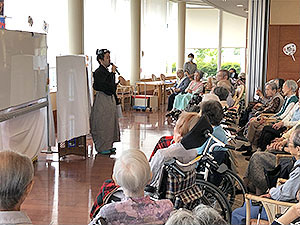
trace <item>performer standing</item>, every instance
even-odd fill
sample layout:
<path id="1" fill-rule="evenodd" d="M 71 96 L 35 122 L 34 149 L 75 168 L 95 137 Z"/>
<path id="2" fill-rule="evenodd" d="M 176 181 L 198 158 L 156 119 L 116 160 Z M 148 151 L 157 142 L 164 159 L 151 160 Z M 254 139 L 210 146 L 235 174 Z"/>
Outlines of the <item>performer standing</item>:
<path id="1" fill-rule="evenodd" d="M 113 143 L 120 141 L 120 132 L 117 112 L 116 99 L 116 87 L 115 78 L 116 66 L 112 64 L 111 72 L 109 72 L 108 68 L 111 64 L 110 59 L 110 51 L 106 49 L 101 49 L 96 52 L 97 56 L 97 60 L 100 65 L 98 69 L 93 73 L 94 81 L 93 88 L 97 91 L 94 102 L 91 112 L 90 121 L 91 132 L 95 147 L 98 153 L 105 154 L 109 154 L 114 153 L 116 149 L 113 147 Z"/>

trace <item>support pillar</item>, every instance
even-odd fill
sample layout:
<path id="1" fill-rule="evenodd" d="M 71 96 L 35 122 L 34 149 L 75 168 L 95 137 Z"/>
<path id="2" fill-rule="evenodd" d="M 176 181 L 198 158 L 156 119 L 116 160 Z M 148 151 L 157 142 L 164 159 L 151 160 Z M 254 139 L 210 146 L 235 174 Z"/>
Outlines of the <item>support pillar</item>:
<path id="1" fill-rule="evenodd" d="M 222 36 L 223 32 L 223 10 L 218 10 L 218 56 L 217 67 L 219 71 L 221 69 L 222 59 L 222 40 L 223 34 Z"/>
<path id="2" fill-rule="evenodd" d="M 130 1 L 131 13 L 131 76 L 130 80 L 131 84 L 135 84 L 136 82 L 140 80 L 140 62 L 141 34 L 141 0 L 132 0 Z"/>
<path id="3" fill-rule="evenodd" d="M 72 54 L 84 54 L 84 4 L 83 0 L 68 0 L 68 18 L 69 38 L 69 53 Z"/>
<path id="4" fill-rule="evenodd" d="M 185 37 L 186 19 L 186 3 L 184 2 L 179 2 L 178 5 L 178 50 L 177 63 L 176 67 L 179 68 L 183 68 L 184 63 L 185 51 Z"/>

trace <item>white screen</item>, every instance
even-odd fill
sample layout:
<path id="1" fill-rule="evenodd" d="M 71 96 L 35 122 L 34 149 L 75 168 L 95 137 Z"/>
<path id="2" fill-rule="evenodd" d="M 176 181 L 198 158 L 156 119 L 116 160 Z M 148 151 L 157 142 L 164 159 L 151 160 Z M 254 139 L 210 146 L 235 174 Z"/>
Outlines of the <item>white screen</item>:
<path id="1" fill-rule="evenodd" d="M 0 30 L 0 110 L 32 101 L 47 96 L 47 60 L 46 56 L 47 54 L 46 35 L 28 32 Z"/>

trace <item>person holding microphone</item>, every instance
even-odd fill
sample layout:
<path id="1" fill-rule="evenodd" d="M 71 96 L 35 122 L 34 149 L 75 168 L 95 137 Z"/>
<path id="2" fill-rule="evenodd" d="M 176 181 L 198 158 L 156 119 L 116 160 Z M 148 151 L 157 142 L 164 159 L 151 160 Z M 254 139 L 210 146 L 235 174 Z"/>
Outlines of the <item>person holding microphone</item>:
<path id="1" fill-rule="evenodd" d="M 93 87 L 96 92 L 96 94 L 92 108 L 90 118 L 90 124 L 92 137 L 95 145 L 96 151 L 101 154 L 110 154 L 114 153 L 116 149 L 113 146 L 113 142 L 120 142 L 120 131 L 118 119 L 117 108 L 117 104 L 116 91 L 117 85 L 115 82 L 115 74 L 117 71 L 117 67 L 111 63 L 110 58 L 110 51 L 106 49 L 97 49 L 96 53 L 97 57 L 97 60 L 100 64 L 93 74 L 94 82 Z M 111 72 L 107 69 L 111 64 Z"/>

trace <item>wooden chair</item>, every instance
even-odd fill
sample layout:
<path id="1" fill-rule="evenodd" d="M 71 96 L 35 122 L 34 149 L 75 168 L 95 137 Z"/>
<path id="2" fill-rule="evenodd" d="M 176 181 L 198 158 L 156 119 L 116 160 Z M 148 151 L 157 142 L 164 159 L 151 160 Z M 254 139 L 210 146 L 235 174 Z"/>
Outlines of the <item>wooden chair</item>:
<path id="1" fill-rule="evenodd" d="M 250 200 L 258 201 L 262 203 L 264 208 L 265 208 L 269 223 L 270 225 L 275 219 L 275 215 L 280 214 L 282 214 L 286 212 L 288 208 L 294 205 L 295 205 L 295 203 L 285 202 L 273 200 L 274 199 L 265 198 L 249 194 L 247 194 L 245 195 L 246 207 L 246 225 L 250 225 L 251 221 L 253 222 L 250 218 Z"/>
<path id="2" fill-rule="evenodd" d="M 157 81 L 157 78 L 155 74 L 152 74 L 151 77 L 152 81 Z"/>
<path id="3" fill-rule="evenodd" d="M 126 81 L 123 76 L 119 76 L 118 79 L 120 81 L 117 87 L 117 95 L 121 102 L 122 110 L 125 110 L 125 99 L 129 99 L 129 102 L 131 102 L 131 97 L 133 93 L 133 88 L 130 84 L 130 81 Z"/>

